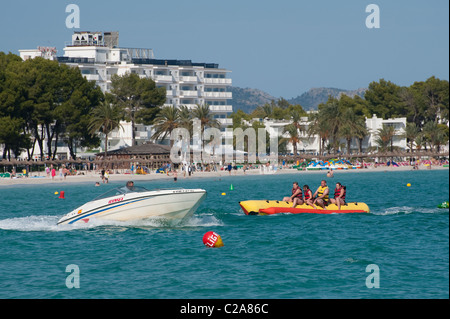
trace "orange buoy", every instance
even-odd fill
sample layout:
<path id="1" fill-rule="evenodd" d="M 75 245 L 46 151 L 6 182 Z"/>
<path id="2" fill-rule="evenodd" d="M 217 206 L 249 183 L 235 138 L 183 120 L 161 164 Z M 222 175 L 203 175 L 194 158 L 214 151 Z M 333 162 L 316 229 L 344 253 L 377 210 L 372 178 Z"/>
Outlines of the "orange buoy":
<path id="1" fill-rule="evenodd" d="M 224 246 L 221 236 L 216 233 L 212 231 L 208 231 L 203 237 L 203 242 L 205 246 L 213 248 L 218 248 Z"/>
<path id="2" fill-rule="evenodd" d="M 59 198 L 61 199 L 65 199 L 64 195 L 66 195 L 64 193 L 66 192 L 62 191 L 61 190 Z"/>

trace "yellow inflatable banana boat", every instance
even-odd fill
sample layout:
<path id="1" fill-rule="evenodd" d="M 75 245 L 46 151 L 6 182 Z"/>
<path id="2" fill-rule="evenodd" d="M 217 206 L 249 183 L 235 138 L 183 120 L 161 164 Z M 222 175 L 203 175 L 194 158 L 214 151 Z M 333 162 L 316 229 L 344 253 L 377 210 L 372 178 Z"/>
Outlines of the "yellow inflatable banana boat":
<path id="1" fill-rule="evenodd" d="M 250 200 L 248 201 L 244 201 L 238 202 L 246 215 L 269 215 L 281 213 L 290 213 L 294 214 L 305 213 L 328 214 L 345 213 L 369 213 L 370 210 L 367 204 L 358 202 L 348 203 L 345 205 L 341 205 L 340 211 L 336 204 L 331 204 L 323 208 L 315 205 L 314 207 L 306 204 L 298 205 L 294 208 L 292 208 L 292 203 L 283 201 L 267 200 Z"/>

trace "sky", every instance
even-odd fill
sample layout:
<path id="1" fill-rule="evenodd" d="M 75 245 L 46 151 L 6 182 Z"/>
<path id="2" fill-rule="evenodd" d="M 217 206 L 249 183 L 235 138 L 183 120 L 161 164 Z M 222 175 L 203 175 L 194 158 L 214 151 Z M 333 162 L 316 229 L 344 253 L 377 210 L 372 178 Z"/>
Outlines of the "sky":
<path id="1" fill-rule="evenodd" d="M 67 0 L 25 0 L 21 1 L 9 1 L 0 4 L 0 51 L 19 54 L 18 49 L 33 49 L 39 46 L 55 46 L 58 50 L 58 56 L 63 56 L 65 44 L 70 42 L 73 31 L 119 31 L 119 46 L 124 47 L 153 48 L 155 58 L 189 60 L 200 62 L 218 63 L 220 67 L 230 70 L 234 86 L 260 89 L 276 97 L 293 98 L 314 87 L 331 87 L 350 90 L 366 87 L 372 82 L 382 78 L 406 87 L 417 81 L 424 81 L 431 76 L 449 80 L 449 0 L 443 0 L 341 0 L 318 0 L 314 1 L 286 0 L 158 0 L 137 1 L 133 0 Z M 80 29 L 66 27 L 66 7 L 70 4 L 76 4 L 80 10 Z M 379 9 L 379 28 L 367 28 L 366 19 L 373 12 L 365 12 L 369 4 L 376 4 Z"/>

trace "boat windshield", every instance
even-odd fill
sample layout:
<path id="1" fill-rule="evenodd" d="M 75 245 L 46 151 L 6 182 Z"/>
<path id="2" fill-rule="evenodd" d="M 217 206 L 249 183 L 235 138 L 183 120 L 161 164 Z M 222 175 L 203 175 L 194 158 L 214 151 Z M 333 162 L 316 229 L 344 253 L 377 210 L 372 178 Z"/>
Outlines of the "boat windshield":
<path id="1" fill-rule="evenodd" d="M 134 186 L 130 188 L 126 186 L 122 186 L 124 187 L 115 188 L 95 198 L 94 200 L 97 200 L 115 196 L 124 195 L 122 194 L 133 193 L 146 192 L 149 190 L 145 188 L 138 186 Z"/>

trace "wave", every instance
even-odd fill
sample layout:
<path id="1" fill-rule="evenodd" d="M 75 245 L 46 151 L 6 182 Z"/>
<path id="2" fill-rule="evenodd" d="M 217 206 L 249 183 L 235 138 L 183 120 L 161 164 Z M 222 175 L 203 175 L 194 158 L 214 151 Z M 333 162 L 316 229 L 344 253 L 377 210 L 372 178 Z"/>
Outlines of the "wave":
<path id="1" fill-rule="evenodd" d="M 57 231 L 64 230 L 59 226 L 57 226 L 57 222 L 60 217 L 58 216 L 42 215 L 37 216 L 32 216 L 12 218 L 0 220 L 0 229 L 5 230 L 28 231 Z"/>
<path id="2" fill-rule="evenodd" d="M 448 212 L 448 210 L 436 208 L 424 207 L 417 207 L 401 206 L 399 207 L 393 207 L 387 208 L 383 210 L 377 211 L 371 211 L 372 214 L 377 215 L 387 215 L 406 214 L 418 213 L 429 214 L 436 214 L 441 213 Z"/>
<path id="3" fill-rule="evenodd" d="M 214 216 L 209 214 L 207 215 L 194 216 L 185 220 L 181 221 L 168 220 L 163 218 L 156 217 L 143 220 L 122 222 L 121 221 L 101 220 L 92 219 L 86 224 L 79 223 L 67 225 L 56 225 L 61 216 L 47 215 L 37 215 L 0 220 L 0 230 L 19 231 L 29 232 L 36 231 L 50 232 L 67 231 L 89 229 L 105 226 L 114 227 L 137 228 L 170 228 L 199 227 L 223 226 L 223 222 Z"/>

